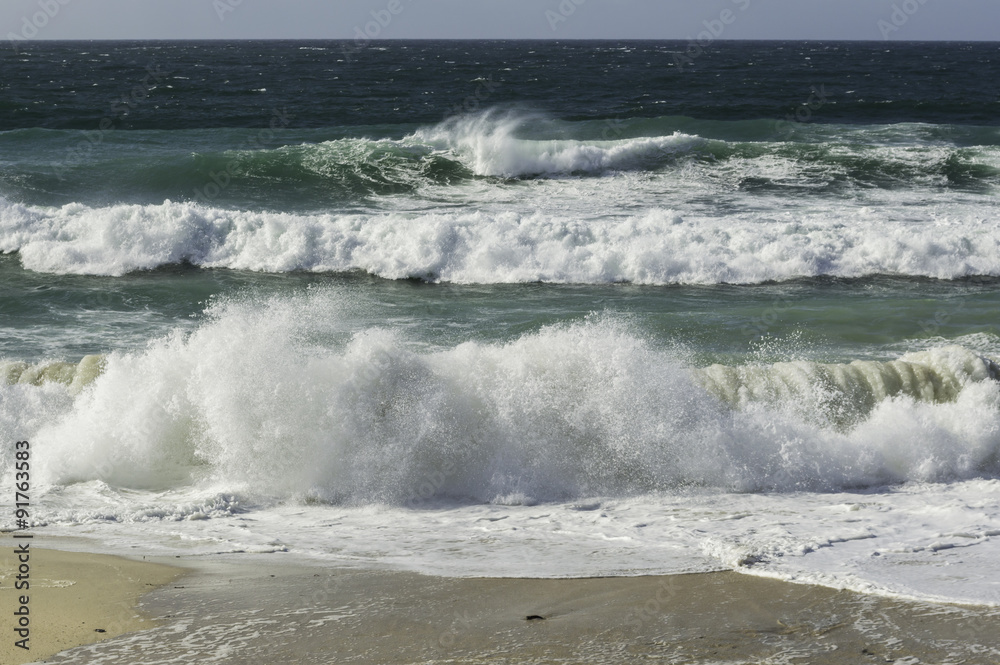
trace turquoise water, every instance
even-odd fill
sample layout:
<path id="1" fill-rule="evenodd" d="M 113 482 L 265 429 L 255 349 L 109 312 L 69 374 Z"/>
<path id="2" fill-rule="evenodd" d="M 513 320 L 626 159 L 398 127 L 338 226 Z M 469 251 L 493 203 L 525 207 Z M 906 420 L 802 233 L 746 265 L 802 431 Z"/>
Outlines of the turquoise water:
<path id="1" fill-rule="evenodd" d="M 427 284 L 416 280 L 388 281 L 362 274 L 323 275 L 292 273 L 278 275 L 177 266 L 115 277 L 40 274 L 23 270 L 13 255 L 0 259 L 0 306 L 8 323 L 0 351 L 0 356 L 33 361 L 70 359 L 122 349 L 136 350 L 176 330 L 194 330 L 204 319 L 208 303 L 229 299 L 266 301 L 319 289 L 334 290 L 350 308 L 350 315 L 341 322 L 345 335 L 383 326 L 402 332 L 416 345 L 445 348 L 469 341 L 500 343 L 551 325 L 581 321 L 598 315 L 619 318 L 659 345 L 683 349 L 695 363 L 773 362 L 802 359 L 844 363 L 857 359 L 891 359 L 908 350 L 961 339 L 989 354 L 996 335 L 996 319 L 1000 298 L 993 278 L 973 278 L 954 283 L 925 279 L 879 277 L 858 279 L 815 278 L 770 285 L 665 286 L 508 284 L 490 285 Z"/>

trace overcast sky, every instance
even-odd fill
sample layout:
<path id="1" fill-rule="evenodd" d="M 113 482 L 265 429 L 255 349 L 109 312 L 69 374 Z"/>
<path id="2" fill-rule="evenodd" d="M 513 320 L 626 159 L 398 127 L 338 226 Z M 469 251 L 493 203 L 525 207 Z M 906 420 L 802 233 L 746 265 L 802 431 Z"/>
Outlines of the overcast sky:
<path id="1" fill-rule="evenodd" d="M 77 39 L 350 38 L 364 32 L 379 38 L 538 38 L 547 39 L 614 38 L 689 39 L 712 27 L 722 39 L 1000 40 L 1000 0 L 0 0 L 0 36 L 9 41 L 13 36 L 43 39 Z"/>

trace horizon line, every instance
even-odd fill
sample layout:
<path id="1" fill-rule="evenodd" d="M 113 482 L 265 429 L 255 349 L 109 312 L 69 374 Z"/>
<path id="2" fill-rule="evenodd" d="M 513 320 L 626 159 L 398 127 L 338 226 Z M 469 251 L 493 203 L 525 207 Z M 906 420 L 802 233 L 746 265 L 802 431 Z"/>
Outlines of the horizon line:
<path id="1" fill-rule="evenodd" d="M 356 42 L 360 40 L 356 37 L 151 37 L 139 38 L 107 37 L 85 38 L 76 37 L 72 38 L 23 38 L 15 40 L 18 44 L 52 42 L 220 42 L 301 41 Z M 538 37 L 488 37 L 472 38 L 450 37 L 405 37 L 383 38 L 379 37 L 361 40 L 367 43 L 387 42 L 445 41 L 468 42 L 520 41 L 527 42 L 590 42 L 613 41 L 653 42 L 691 42 L 691 38 L 605 37 L 544 38 Z M 885 44 L 900 43 L 977 43 L 1000 44 L 1000 39 L 951 39 L 939 38 L 906 40 L 902 39 L 831 38 L 716 38 L 713 42 L 844 42 Z"/>

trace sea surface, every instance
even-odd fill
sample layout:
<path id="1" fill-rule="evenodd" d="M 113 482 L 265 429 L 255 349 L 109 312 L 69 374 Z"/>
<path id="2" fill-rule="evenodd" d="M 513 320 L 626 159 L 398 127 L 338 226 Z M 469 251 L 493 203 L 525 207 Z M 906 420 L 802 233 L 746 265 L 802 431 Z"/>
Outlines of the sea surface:
<path id="1" fill-rule="evenodd" d="M 0 525 L 13 528 L 14 441 L 31 441 L 31 529 L 36 536 L 85 535 L 96 551 L 173 555 L 242 552 L 460 576 L 569 577 L 735 570 L 875 594 L 1000 605 L 1000 119 L 1000 44 L 718 42 L 693 51 L 687 42 L 271 42 L 26 42 L 0 52 Z"/>

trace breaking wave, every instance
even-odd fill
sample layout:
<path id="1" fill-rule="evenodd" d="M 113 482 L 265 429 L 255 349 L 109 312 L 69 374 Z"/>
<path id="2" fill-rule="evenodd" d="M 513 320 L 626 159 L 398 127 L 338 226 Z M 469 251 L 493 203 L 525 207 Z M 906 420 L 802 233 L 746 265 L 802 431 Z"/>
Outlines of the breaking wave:
<path id="1" fill-rule="evenodd" d="M 527 138 L 523 136 L 532 124 L 548 124 L 544 117 L 518 113 L 493 111 L 469 116 L 458 116 L 436 126 L 420 130 L 410 138 L 415 141 L 455 154 L 477 174 L 510 178 L 545 175 L 601 174 L 609 171 L 654 170 L 704 144 L 704 140 L 675 131 L 669 135 L 597 140 Z"/>
<path id="2" fill-rule="evenodd" d="M 1000 227 L 973 222 L 905 223 L 873 218 L 845 225 L 834 212 L 803 220 L 745 213 L 722 218 L 686 217 L 667 210 L 587 222 L 554 214 L 539 213 L 456 211 L 413 213 L 299 215 L 288 213 L 234 211 L 169 201 L 159 205 L 119 205 L 98 209 L 75 203 L 61 208 L 41 208 L 0 201 L 0 252 L 18 252 L 25 269 L 60 274 L 118 275 L 174 264 L 280 273 L 291 271 L 340 272 L 360 270 L 387 279 L 413 278 L 461 283 L 517 283 L 521 282 L 674 284 L 755 283 L 819 276 L 854 277 L 884 274 L 952 279 L 978 275 L 1000 275 Z"/>
<path id="3" fill-rule="evenodd" d="M 344 301 L 336 290 L 319 290 L 290 300 L 235 300 L 216 305 L 201 328 L 153 343 L 145 352 L 114 352 L 103 358 L 103 371 L 73 399 L 30 397 L 43 388 L 21 385 L 0 387 L 5 406 L 2 428 L 33 439 L 38 481 L 55 485 L 97 480 L 115 487 L 154 489 L 193 487 L 266 499 L 296 497 L 336 502 L 417 505 L 431 499 L 496 502 L 530 502 L 600 495 L 619 496 L 703 486 L 742 491 L 834 490 L 915 481 L 938 481 L 1000 475 L 1000 386 L 995 363 L 958 346 L 934 349 L 882 363 L 862 362 L 839 366 L 802 362 L 759 367 L 693 367 L 680 353 L 656 346 L 618 320 L 605 318 L 546 328 L 503 344 L 472 342 L 436 351 L 414 346 L 393 332 L 371 328 L 330 347 L 313 340 L 344 337 L 336 322 Z"/>

